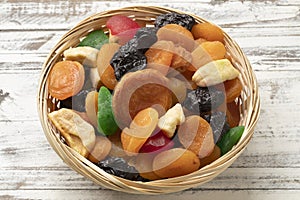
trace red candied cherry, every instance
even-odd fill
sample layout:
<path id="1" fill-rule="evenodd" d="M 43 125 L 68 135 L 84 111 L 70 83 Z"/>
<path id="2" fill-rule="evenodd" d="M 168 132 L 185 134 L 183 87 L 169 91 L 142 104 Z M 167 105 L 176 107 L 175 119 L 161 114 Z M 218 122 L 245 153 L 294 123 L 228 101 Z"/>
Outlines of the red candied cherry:
<path id="1" fill-rule="evenodd" d="M 161 130 L 154 135 L 150 136 L 141 148 L 140 151 L 140 153 L 159 153 L 163 151 L 171 149 L 174 146 L 174 142 L 163 133 Z"/>
<path id="2" fill-rule="evenodd" d="M 136 32 L 140 27 L 140 25 L 136 22 L 134 21 L 130 18 L 126 16 L 118 15 L 111 17 L 106 23 L 107 28 L 108 28 L 110 33 L 110 37 L 109 38 L 110 42 L 116 42 L 120 44 L 121 45 L 123 45 L 131 39 L 132 39 Z"/>

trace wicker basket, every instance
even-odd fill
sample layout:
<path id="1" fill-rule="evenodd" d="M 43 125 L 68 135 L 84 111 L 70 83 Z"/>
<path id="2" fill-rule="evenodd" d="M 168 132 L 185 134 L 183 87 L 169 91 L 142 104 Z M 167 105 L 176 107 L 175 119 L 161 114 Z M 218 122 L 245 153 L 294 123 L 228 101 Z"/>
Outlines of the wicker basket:
<path id="1" fill-rule="evenodd" d="M 43 66 L 39 83 L 38 98 L 38 107 L 40 119 L 46 136 L 49 142 L 53 148 L 66 164 L 79 173 L 100 185 L 115 190 L 129 193 L 150 194 L 158 194 L 174 192 L 201 185 L 209 181 L 228 168 L 238 157 L 243 151 L 249 142 L 254 131 L 254 127 L 258 119 L 260 110 L 260 99 L 258 93 L 258 88 L 255 76 L 249 62 L 237 44 L 225 33 L 225 42 L 227 50 L 232 58 L 232 62 L 237 69 L 241 72 L 240 79 L 243 85 L 243 90 L 241 96 L 239 97 L 241 118 L 240 125 L 245 125 L 245 130 L 238 144 L 229 152 L 211 164 L 206 166 L 195 172 L 187 175 L 175 178 L 146 182 L 140 182 L 127 180 L 108 174 L 83 157 L 63 143 L 57 130 L 50 123 L 47 116 L 48 113 L 59 108 L 59 101 L 51 98 L 48 93 L 46 81 L 50 70 L 56 62 L 62 60 L 62 52 L 70 47 L 75 46 L 79 43 L 79 39 L 92 30 L 101 28 L 106 31 L 105 23 L 109 17 L 119 14 L 129 16 L 137 20 L 146 24 L 152 24 L 156 16 L 165 13 L 173 11 L 181 13 L 183 12 L 167 8 L 146 6 L 148 7 L 139 6 L 137 7 L 130 7 L 114 10 L 104 12 L 93 15 L 82 21 L 76 26 L 64 35 L 48 56 Z M 198 22 L 207 22 L 207 21 L 190 13 Z"/>

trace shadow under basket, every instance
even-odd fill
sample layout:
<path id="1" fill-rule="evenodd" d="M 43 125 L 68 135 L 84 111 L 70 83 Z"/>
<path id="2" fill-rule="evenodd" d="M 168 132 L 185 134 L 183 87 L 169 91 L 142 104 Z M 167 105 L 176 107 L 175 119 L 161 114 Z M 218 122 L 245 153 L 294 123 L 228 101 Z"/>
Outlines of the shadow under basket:
<path id="1" fill-rule="evenodd" d="M 97 29 L 108 30 L 105 26 L 106 22 L 111 16 L 118 15 L 125 15 L 147 25 L 152 25 L 155 19 L 158 15 L 170 12 L 184 13 L 177 10 L 162 7 L 140 6 L 135 7 L 128 7 L 116 10 L 105 11 L 91 16 L 82 21 L 76 26 L 66 33 L 49 54 L 43 66 L 38 89 L 38 110 L 42 126 L 45 134 L 51 146 L 67 165 L 79 173 L 98 184 L 110 189 L 129 193 L 146 194 L 160 194 L 180 191 L 206 183 L 228 168 L 238 157 L 243 151 L 249 142 L 254 132 L 254 128 L 258 120 L 260 109 L 260 101 L 257 83 L 255 76 L 248 60 L 238 45 L 225 32 L 225 45 L 228 53 L 232 59 L 232 63 L 240 72 L 240 80 L 243 85 L 243 91 L 238 99 L 241 120 L 238 124 L 246 127 L 240 140 L 229 152 L 210 164 L 190 174 L 174 178 L 152 181 L 148 182 L 132 181 L 114 176 L 107 173 L 66 145 L 62 141 L 59 133 L 50 122 L 47 115 L 50 112 L 59 109 L 59 102 L 50 96 L 47 87 L 47 79 L 50 71 L 54 64 L 62 59 L 63 51 L 78 44 L 81 38 L 91 31 Z M 209 22 L 195 15 L 188 13 L 195 18 L 197 23 L 205 22 Z"/>

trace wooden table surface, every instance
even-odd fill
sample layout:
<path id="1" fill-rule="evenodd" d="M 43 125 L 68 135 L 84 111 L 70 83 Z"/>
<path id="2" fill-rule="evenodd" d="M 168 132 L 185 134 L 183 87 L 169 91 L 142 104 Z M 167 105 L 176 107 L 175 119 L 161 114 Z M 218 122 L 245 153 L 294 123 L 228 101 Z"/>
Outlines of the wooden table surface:
<path id="1" fill-rule="evenodd" d="M 76 0 L 72 1 L 30 0 L 2 0 L 0 4 L 0 136 L 0 199 L 123 199 L 142 198 L 146 200 L 158 199 L 157 196 L 130 195 L 105 189 L 73 171 L 58 157 L 46 140 L 38 118 L 36 97 L 39 77 L 42 65 L 49 51 L 64 34 L 81 20 L 88 16 L 101 11 L 140 4 L 167 6 L 196 14 L 221 26 L 231 37 L 237 41 L 248 57 L 257 76 L 261 97 L 261 115 L 253 137 L 248 147 L 232 166 L 212 181 L 201 186 L 177 193 L 162 196 L 162 198 L 171 200 L 192 199 L 256 199 L 287 199 L 300 199 L 300 104 L 300 0 L 279 0 L 261 1 L 255 0 L 233 1 L 207 0 L 202 1 L 190 0 L 174 0 L 170 3 L 159 0 L 97 1 Z"/>

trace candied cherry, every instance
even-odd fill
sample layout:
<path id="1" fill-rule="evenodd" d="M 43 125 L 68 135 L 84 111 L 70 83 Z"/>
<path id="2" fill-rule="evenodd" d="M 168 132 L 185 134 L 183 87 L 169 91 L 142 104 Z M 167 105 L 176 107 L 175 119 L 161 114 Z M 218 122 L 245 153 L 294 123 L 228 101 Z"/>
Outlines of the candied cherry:
<path id="1" fill-rule="evenodd" d="M 122 45 L 129 41 L 131 39 L 132 39 L 136 32 L 140 27 L 140 25 L 136 22 L 134 21 L 130 18 L 126 16 L 118 15 L 112 17 L 107 21 L 106 25 L 109 30 L 110 34 L 110 38 L 109 36 L 111 42 L 117 42 Z"/>
<path id="2" fill-rule="evenodd" d="M 162 130 L 160 130 L 160 131 L 153 135 L 149 137 L 140 150 L 140 153 L 159 153 L 165 150 L 169 150 L 170 149 L 174 146 L 174 142 L 164 134 Z"/>

